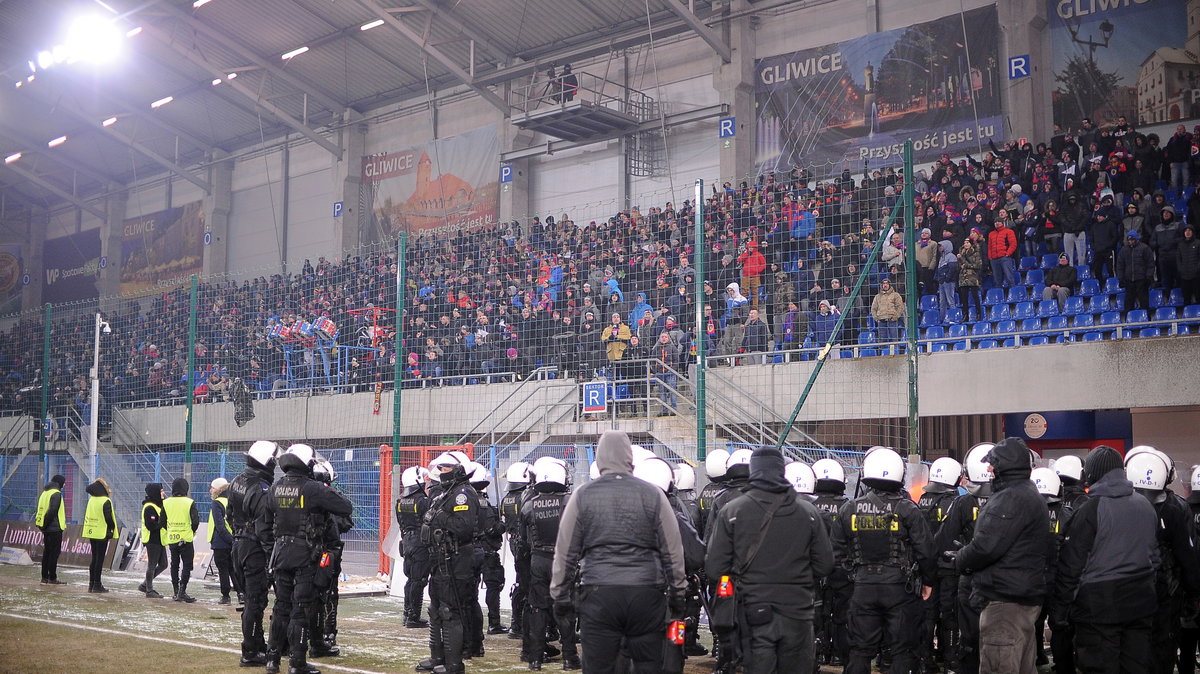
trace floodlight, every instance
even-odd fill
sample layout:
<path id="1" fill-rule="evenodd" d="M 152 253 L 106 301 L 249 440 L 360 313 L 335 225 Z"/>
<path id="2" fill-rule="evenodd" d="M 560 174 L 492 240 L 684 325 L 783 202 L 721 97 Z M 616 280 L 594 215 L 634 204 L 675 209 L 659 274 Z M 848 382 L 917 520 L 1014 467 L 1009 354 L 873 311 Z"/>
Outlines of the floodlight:
<path id="1" fill-rule="evenodd" d="M 111 21 L 99 16 L 85 16 L 77 19 L 71 24 L 67 32 L 65 44 L 61 45 L 64 56 L 62 60 L 104 63 L 112 61 L 119 53 L 122 47 L 122 33 Z M 54 50 L 55 61 L 59 62 L 58 46 Z"/>

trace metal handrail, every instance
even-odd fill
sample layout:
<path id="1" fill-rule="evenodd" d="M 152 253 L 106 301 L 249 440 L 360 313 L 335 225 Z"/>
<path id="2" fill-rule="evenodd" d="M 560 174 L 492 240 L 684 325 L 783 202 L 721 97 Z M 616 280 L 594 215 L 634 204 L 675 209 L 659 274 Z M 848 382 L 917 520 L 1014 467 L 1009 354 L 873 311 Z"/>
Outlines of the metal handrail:
<path id="1" fill-rule="evenodd" d="M 485 415 L 481 417 L 479 422 L 459 438 L 457 444 L 463 444 L 485 423 L 490 423 L 494 426 L 498 425 L 509 418 L 520 406 L 513 407 L 505 416 L 498 420 L 492 420 L 491 416 L 497 412 L 517 395 L 532 381 L 541 381 L 539 373 L 557 371 L 557 369 L 544 366 L 534 369 L 517 387 L 512 393 L 501 401 Z M 453 377 L 460 380 L 463 376 Z"/>

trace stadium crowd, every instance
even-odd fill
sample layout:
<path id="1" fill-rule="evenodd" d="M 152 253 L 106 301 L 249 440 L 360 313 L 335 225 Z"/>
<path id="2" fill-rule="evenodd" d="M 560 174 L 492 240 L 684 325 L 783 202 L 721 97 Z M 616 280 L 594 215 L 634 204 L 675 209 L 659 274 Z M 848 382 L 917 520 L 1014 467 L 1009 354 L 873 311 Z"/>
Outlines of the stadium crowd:
<path id="1" fill-rule="evenodd" d="M 708 355 L 754 354 L 824 345 L 842 314 L 846 319 L 839 343 L 898 341 L 904 335 L 906 246 L 900 230 L 880 242 L 881 228 L 902 205 L 903 170 L 865 168 L 857 180 L 849 170 L 819 180 L 803 168 L 715 188 L 706 203 L 705 251 L 691 247 L 694 203 L 623 211 L 604 221 L 576 222 L 567 214 L 496 224 L 446 237 L 422 235 L 410 242 L 401 377 L 415 385 L 465 383 L 526 376 L 538 366 L 555 366 L 568 376 L 589 378 L 622 361 L 655 358 L 681 369 L 695 351 L 694 310 L 701 302 Z M 915 175 L 917 271 L 922 326 L 992 320 L 988 290 L 999 289 L 1003 300 L 1053 300 L 1064 310 L 1068 298 L 1082 294 L 1105 300 L 1088 306 L 1099 311 L 1153 309 L 1152 302 L 1200 305 L 1200 246 L 1187 213 L 1197 213 L 1195 137 L 1181 125 L 1165 145 L 1156 134 L 1140 134 L 1122 119 L 1103 129 L 1086 120 L 1078 134 L 1058 133 L 1048 143 L 1008 145 L 955 163 L 947 155 Z M 395 309 L 396 255 L 381 250 L 336 260 L 321 257 L 288 274 L 200 284 L 195 353 L 197 402 L 234 399 L 241 387 L 254 394 L 310 386 L 324 368 L 315 338 L 285 342 L 268 336 L 273 327 L 327 316 L 341 329 L 339 345 L 362 347 L 350 357 L 329 359 L 342 391 L 392 387 L 396 357 L 390 337 L 394 314 L 382 311 L 373 321 L 369 308 Z M 104 400 L 182 399 L 187 394 L 188 290 L 176 289 L 107 317 L 115 333 L 102 341 L 101 389 Z M 93 319 L 90 314 L 54 322 L 50 378 L 53 409 L 75 408 L 86 418 Z M 0 409 L 36 409 L 40 406 L 41 324 L 36 318 L 12 326 L 0 347 Z M 851 293 L 876 245 L 883 245 L 858 297 Z M 700 255 L 704 257 L 704 293 L 697 298 L 694 283 Z M 752 355 L 729 363 L 763 362 Z"/>

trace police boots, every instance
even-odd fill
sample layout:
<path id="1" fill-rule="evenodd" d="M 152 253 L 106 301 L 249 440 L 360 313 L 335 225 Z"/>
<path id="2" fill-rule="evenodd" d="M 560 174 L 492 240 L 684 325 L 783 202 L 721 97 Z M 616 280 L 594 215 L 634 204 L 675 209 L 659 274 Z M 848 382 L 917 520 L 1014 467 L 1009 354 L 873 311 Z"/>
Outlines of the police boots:
<path id="1" fill-rule="evenodd" d="M 422 629 L 430 627 L 428 621 L 422 620 L 420 616 L 423 602 L 419 599 L 408 604 L 404 613 L 404 627 L 412 629 Z"/>
<path id="2" fill-rule="evenodd" d="M 320 674 L 320 670 L 314 666 L 306 662 L 305 658 L 302 656 L 298 658 L 291 658 L 289 662 L 288 674 Z"/>

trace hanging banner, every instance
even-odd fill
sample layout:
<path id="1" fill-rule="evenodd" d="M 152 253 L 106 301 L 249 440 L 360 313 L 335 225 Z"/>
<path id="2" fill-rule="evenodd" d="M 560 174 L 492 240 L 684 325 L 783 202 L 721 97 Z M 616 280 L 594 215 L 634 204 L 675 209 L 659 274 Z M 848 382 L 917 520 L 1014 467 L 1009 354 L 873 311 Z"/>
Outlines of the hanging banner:
<path id="1" fill-rule="evenodd" d="M 0 314 L 15 313 L 20 311 L 22 300 L 22 277 L 26 272 L 20 244 L 0 244 Z"/>
<path id="2" fill-rule="evenodd" d="M 915 162 L 932 161 L 943 153 L 960 154 L 987 150 L 987 140 L 1002 140 L 997 40 L 1001 33 L 994 5 L 924 23 L 756 61 L 756 167 L 759 172 L 788 171 L 794 166 L 822 167 L 821 173 L 836 173 L 847 168 L 856 173 L 864 166 L 897 165 L 901 160 L 905 140 L 913 140 Z"/>
<path id="3" fill-rule="evenodd" d="M 180 286 L 192 275 L 202 273 L 205 221 L 203 201 L 196 201 L 183 206 L 125 220 L 122 226 L 121 291 L 123 295 L 135 295 Z"/>
<path id="4" fill-rule="evenodd" d="M 1082 119 L 1087 117 L 1098 127 L 1119 124 L 1118 117 L 1125 116 L 1129 125 L 1138 126 L 1200 117 L 1200 34 L 1195 29 L 1195 10 L 1189 12 L 1186 0 L 1147 0 L 1103 2 L 1072 0 L 1048 0 L 1049 33 L 1052 47 L 1053 121 L 1067 130 L 1078 130 Z M 1193 26 L 1191 38 L 1187 27 Z"/>
<path id="5" fill-rule="evenodd" d="M 56 303 L 95 299 L 99 297 L 98 280 L 100 268 L 101 242 L 99 228 L 63 237 L 45 240 L 43 252 L 43 279 L 42 301 Z"/>
<path id="6" fill-rule="evenodd" d="M 396 236 L 400 231 L 418 232 L 424 231 L 445 232 L 475 228 L 496 222 L 498 211 L 498 177 L 495 167 L 500 145 L 493 125 L 455 136 L 440 139 L 396 152 L 363 157 L 362 179 L 369 198 L 375 231 Z"/>
<path id="7" fill-rule="evenodd" d="M 0 525 L 0 546 L 26 550 L 33 561 L 40 562 L 44 549 L 44 536 L 32 521 L 21 521 L 1 520 Z M 91 547 L 89 541 L 82 536 L 82 525 L 68 524 L 63 536 L 59 561 L 60 565 L 81 566 L 86 567 L 91 563 Z M 119 546 L 115 540 L 110 542 L 104 558 L 104 568 L 111 568 Z"/>

